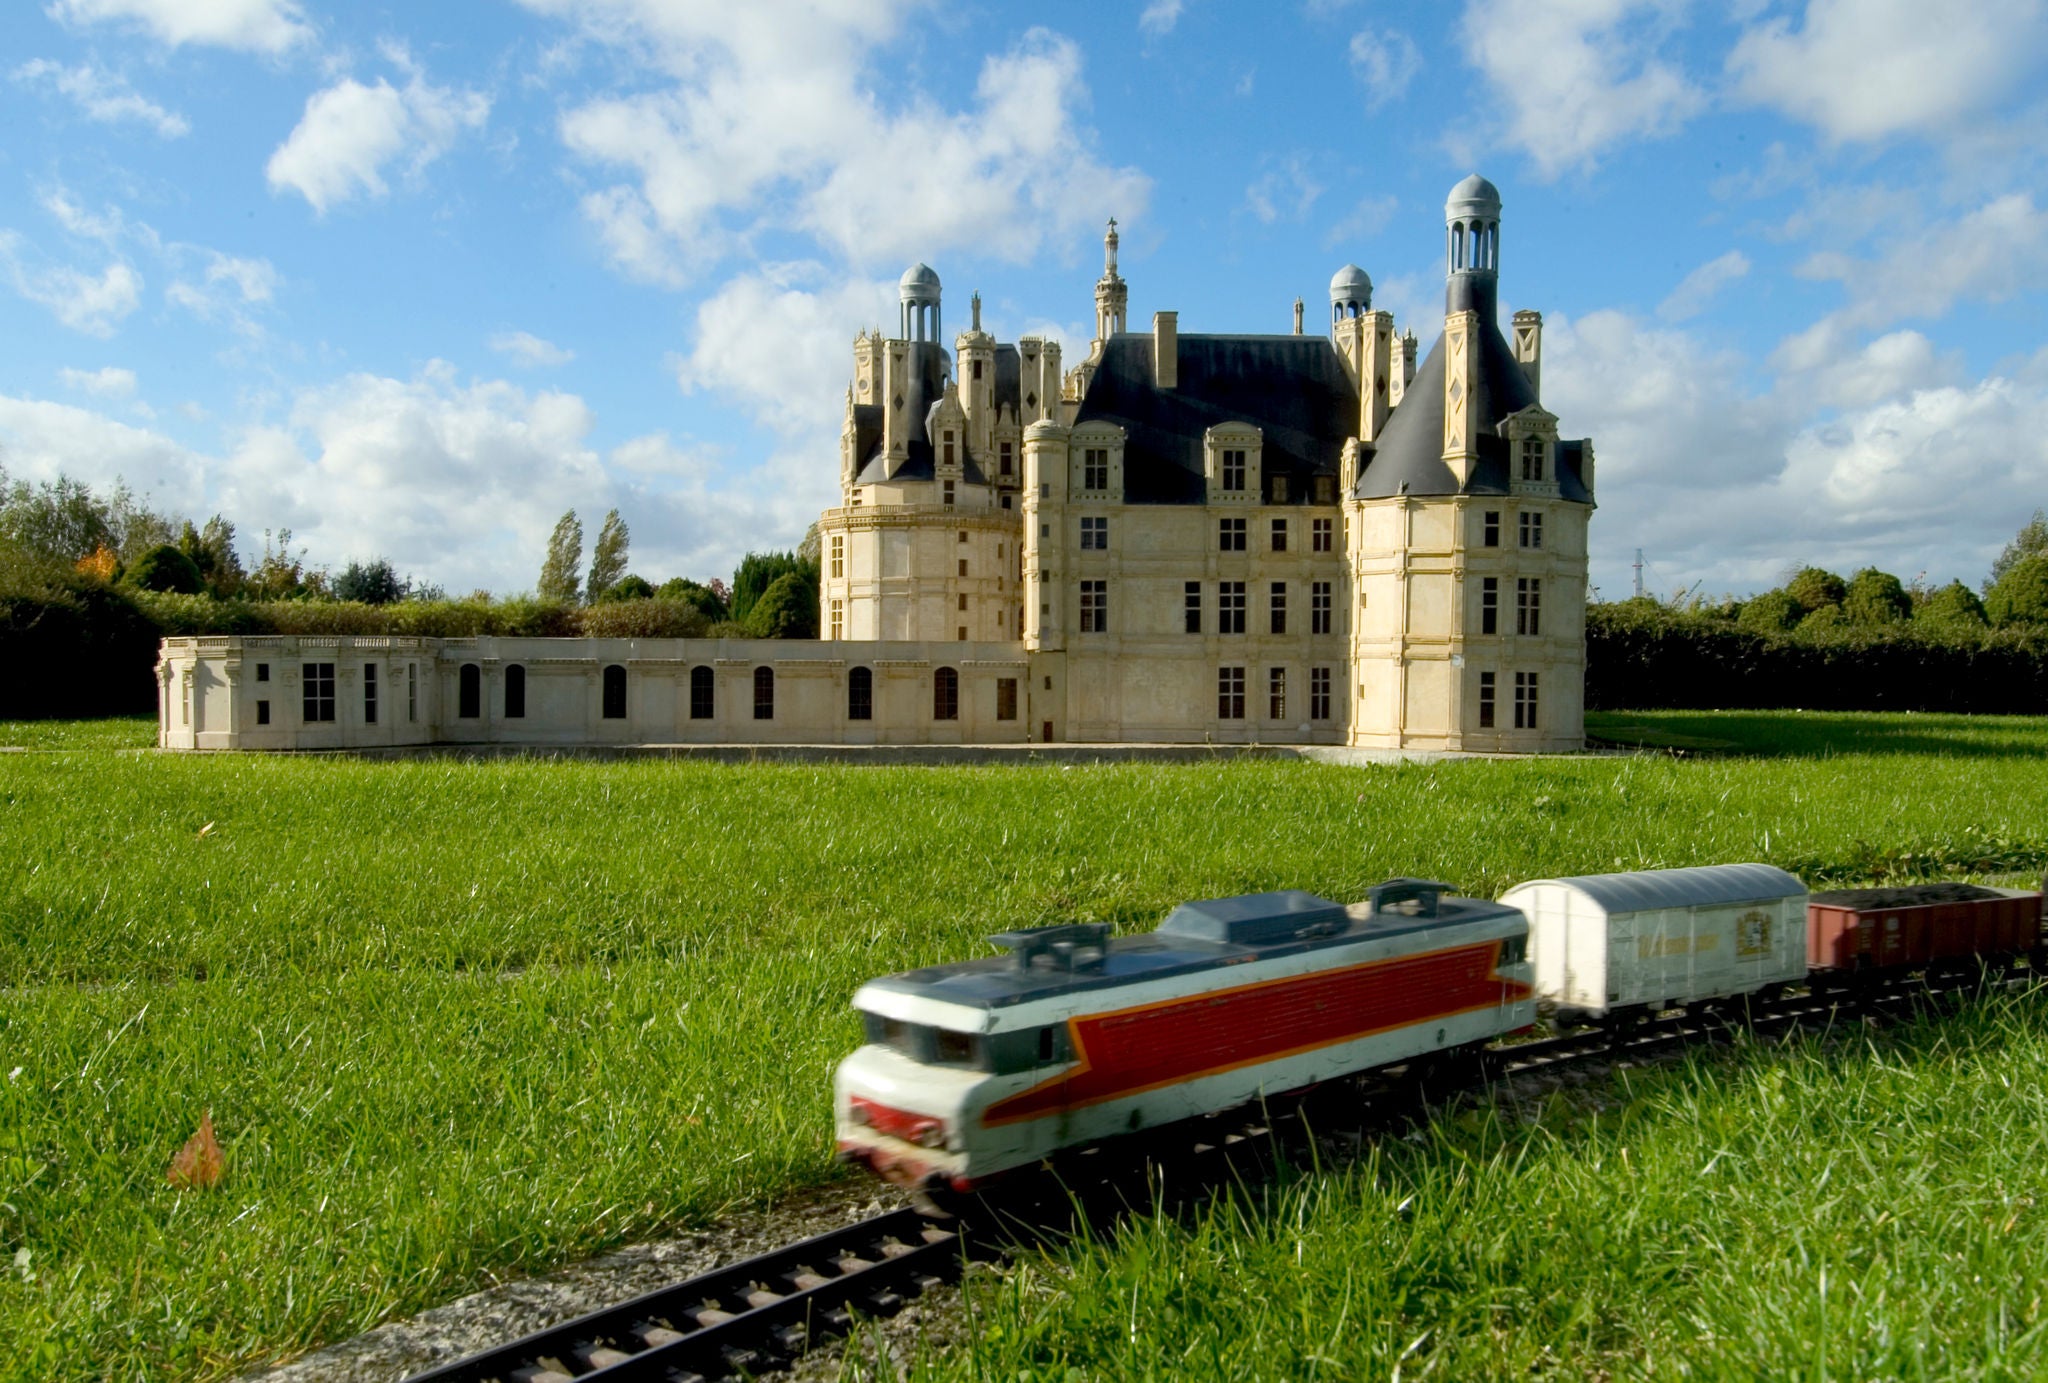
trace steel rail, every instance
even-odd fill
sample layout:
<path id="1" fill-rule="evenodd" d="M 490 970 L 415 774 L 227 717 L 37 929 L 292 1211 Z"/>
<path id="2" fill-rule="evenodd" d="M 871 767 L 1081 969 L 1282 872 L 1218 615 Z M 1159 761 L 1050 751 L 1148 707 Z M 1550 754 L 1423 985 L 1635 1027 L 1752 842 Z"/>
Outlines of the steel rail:
<path id="1" fill-rule="evenodd" d="M 408 1383 L 703 1383 L 776 1371 L 819 1343 L 851 1332 L 858 1316 L 889 1316 L 930 1287 L 955 1279 L 968 1256 L 1000 1257 L 1020 1240 L 1060 1238 L 1074 1224 L 1154 1206 L 1170 1181 L 1180 1196 L 1201 1195 L 1237 1173 L 1241 1158 L 1268 1158 L 1280 1150 L 1280 1128 L 1313 1123 L 1310 1098 L 1299 1095 L 1205 1116 L 1060 1155 L 1030 1191 L 955 1217 L 909 1208 L 895 1210 L 672 1284 L 409 1378 Z M 1718 1008 L 1698 1007 L 1626 1028 L 1592 1028 L 1487 1049 L 1461 1080 L 1449 1080 L 1432 1096 L 1418 1099 L 1416 1084 L 1367 1076 L 1331 1086 L 1348 1090 L 1350 1121 L 1356 1132 L 1383 1131 L 1449 1100 L 1498 1082 L 1585 1064 L 1639 1060 L 1743 1031 L 1765 1035 L 1908 1008 L 1980 990 L 1987 982 L 1981 975 L 1892 980 L 1860 988 L 1809 990 Z M 1132 1171 L 1141 1171 L 1145 1196 L 1132 1198 Z M 2029 982 L 2007 973 L 2005 988 Z"/>

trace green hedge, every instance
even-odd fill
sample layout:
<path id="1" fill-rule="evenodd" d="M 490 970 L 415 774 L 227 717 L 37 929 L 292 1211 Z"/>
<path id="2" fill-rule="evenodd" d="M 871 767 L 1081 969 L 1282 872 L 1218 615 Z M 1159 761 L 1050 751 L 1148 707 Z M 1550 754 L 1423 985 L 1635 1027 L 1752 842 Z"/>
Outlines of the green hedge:
<path id="1" fill-rule="evenodd" d="M 1871 627 L 1845 626 L 1818 632 L 1762 633 L 1707 612 L 1676 611 L 1634 601 L 1588 607 L 1586 701 L 1589 709 L 1722 709 L 1909 710 L 1988 714 L 2048 714 L 2048 630 L 2039 626 L 1993 629 L 1965 624 L 1896 623 Z"/>

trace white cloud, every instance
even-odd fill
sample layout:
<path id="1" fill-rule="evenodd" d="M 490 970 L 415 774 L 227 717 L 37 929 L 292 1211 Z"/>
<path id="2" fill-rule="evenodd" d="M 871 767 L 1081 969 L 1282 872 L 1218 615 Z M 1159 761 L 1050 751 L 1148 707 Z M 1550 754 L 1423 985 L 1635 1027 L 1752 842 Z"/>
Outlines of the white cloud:
<path id="1" fill-rule="evenodd" d="M 1930 7 L 1922 0 L 1811 0 L 1799 31 L 1784 16 L 1768 19 L 1744 32 L 1727 60 L 1739 94 L 1811 123 L 1834 141 L 1868 141 L 1896 134 L 1944 132 L 1998 101 L 2048 56 L 2048 14 L 2038 0 L 1973 0 L 1971 4 Z"/>
<path id="2" fill-rule="evenodd" d="M 360 195 L 381 197 L 388 192 L 383 170 L 404 155 L 406 172 L 415 175 L 446 152 L 464 131 L 482 128 L 488 118 L 490 99 L 479 92 L 432 85 L 399 49 L 385 53 L 407 72 L 407 85 L 400 90 L 381 77 L 371 86 L 347 77 L 309 97 L 301 120 L 267 162 L 266 175 L 273 191 L 296 190 L 320 213 Z"/>
<path id="3" fill-rule="evenodd" d="M 1507 137 L 1525 150 L 1546 177 L 1592 165 L 1606 148 L 1621 141 L 1670 135 L 1705 105 L 1705 94 L 1659 52 L 1665 40 L 1684 16 L 1685 0 L 1468 0 L 1461 27 L 1466 56 L 1486 76 L 1505 111 Z"/>
<path id="4" fill-rule="evenodd" d="M 1368 110 L 1376 110 L 1388 102 L 1402 97 L 1422 65 L 1420 54 L 1412 40 L 1405 33 L 1391 29 L 1378 32 L 1368 29 L 1356 33 L 1350 41 L 1349 54 L 1354 73 L 1367 89 Z"/>
<path id="5" fill-rule="evenodd" d="M 177 277 L 165 291 L 166 301 L 190 311 L 203 320 L 224 323 L 249 336 L 260 333 L 252 310 L 272 301 L 280 276 L 268 259 L 235 257 L 201 247 L 175 246 L 181 259 L 196 254 L 206 262 L 197 277 Z"/>
<path id="6" fill-rule="evenodd" d="M 53 19 L 78 25 L 109 22 L 142 29 L 165 45 L 201 44 L 278 55 L 313 35 L 297 0 L 53 0 L 46 11 Z"/>
<path id="7" fill-rule="evenodd" d="M 201 512 L 208 459 L 152 431 L 116 421 L 92 410 L 65 404 L 0 394 L 0 453 L 5 453 L 9 473 L 17 479 L 52 481 L 61 473 L 99 486 L 121 480 L 152 497 L 158 505 L 182 513 Z"/>
<path id="8" fill-rule="evenodd" d="M 2001 302 L 2048 284 L 2048 212 L 2036 207 L 2030 194 L 2016 192 L 1999 197 L 1953 222 L 1925 227 L 1894 240 L 1876 260 L 1859 260 L 1842 251 L 1823 251 L 1808 258 L 1797 269 L 1803 277 L 1840 280 L 1850 300 L 1841 315 L 1849 325 L 1873 327 L 1912 317 L 1940 317 L 1960 300 Z"/>
<path id="9" fill-rule="evenodd" d="M 1139 28 L 1149 36 L 1158 37 L 1168 34 L 1175 28 L 1184 10 L 1184 0 L 1150 0 L 1140 15 Z"/>
<path id="10" fill-rule="evenodd" d="M 66 387 L 73 390 L 103 397 L 122 399 L 133 397 L 137 388 L 137 376 L 133 370 L 115 367 L 104 367 L 94 372 L 66 367 L 59 370 L 59 377 Z"/>
<path id="11" fill-rule="evenodd" d="M 1245 195 L 1247 207 L 1258 220 L 1269 226 L 1282 219 L 1299 220 L 1306 217 L 1324 189 L 1308 175 L 1305 160 L 1299 155 L 1291 155 L 1267 171 L 1247 187 Z"/>
<path id="12" fill-rule="evenodd" d="M 1896 331 L 1860 346 L 1838 318 L 1830 317 L 1786 339 L 1773 353 L 1769 362 L 1779 373 L 1778 388 L 1791 391 L 1811 409 L 1857 409 L 1961 380 L 1960 358 L 1938 353 L 1933 342 L 1917 331 Z"/>
<path id="13" fill-rule="evenodd" d="M 639 0 L 527 0 L 529 7 L 576 19 L 587 34 L 671 79 L 662 90 L 588 100 L 563 114 L 560 136 L 578 158 L 629 177 L 586 194 L 583 208 L 619 269 L 635 277 L 673 285 L 743 247 L 759 232 L 796 230 L 860 268 L 935 257 L 954 247 L 1021 261 L 1114 213 L 1130 220 L 1144 207 L 1150 185 L 1138 172 L 1101 163 L 1078 119 L 1087 102 L 1080 49 L 1065 38 L 1037 28 L 983 63 L 971 105 L 954 111 L 901 89 L 875 51 L 896 37 L 906 11 L 876 0 L 779 0 L 722 8 L 684 8 Z"/>
<path id="14" fill-rule="evenodd" d="M 525 331 L 506 331 L 497 333 L 490 337 L 488 343 L 490 349 L 509 358 L 516 364 L 529 368 L 562 366 L 575 358 L 575 353 Z"/>
<path id="15" fill-rule="evenodd" d="M 70 100 L 91 120 L 110 124 L 134 119 L 150 126 L 163 138 L 177 138 L 189 133 L 190 125 L 184 118 L 136 93 L 124 77 L 102 71 L 86 63 L 71 69 L 47 59 L 35 59 L 18 67 L 13 74 L 17 82 L 35 85 L 47 84 Z"/>
<path id="16" fill-rule="evenodd" d="M 1681 321 L 1696 315 L 1705 309 L 1723 288 L 1748 274 L 1752 266 L 1748 257 L 1738 250 L 1730 250 L 1690 272 L 1658 306 L 1658 316 L 1667 321 Z"/>
<path id="17" fill-rule="evenodd" d="M 140 303 L 143 277 L 124 261 L 113 261 L 97 276 L 62 264 L 33 270 L 22 263 L 23 242 L 14 232 L 0 231 L 0 262 L 4 262 L 15 290 L 23 297 L 50 310 L 64 326 L 88 335 L 106 338 Z"/>
<path id="18" fill-rule="evenodd" d="M 1325 245 L 1332 248 L 1366 239 L 1376 235 L 1388 225 L 1399 204 L 1394 194 L 1368 195 L 1358 201 L 1351 211 L 1333 226 L 1325 239 Z"/>

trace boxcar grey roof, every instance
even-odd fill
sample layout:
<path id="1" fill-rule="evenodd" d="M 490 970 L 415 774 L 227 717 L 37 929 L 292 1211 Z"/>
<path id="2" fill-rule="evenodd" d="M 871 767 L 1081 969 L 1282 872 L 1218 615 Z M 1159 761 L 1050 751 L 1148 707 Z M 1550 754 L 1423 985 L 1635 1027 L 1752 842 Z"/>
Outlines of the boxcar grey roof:
<path id="1" fill-rule="evenodd" d="M 1542 884 L 1560 885 L 1576 891 L 1611 915 L 1693 906 L 1709 906 L 1806 896 L 1806 887 L 1798 877 L 1775 867 L 1759 863 L 1733 864 L 1605 874 L 1529 881 L 1511 888 L 1500 900 L 1506 904 L 1527 890 Z"/>
<path id="2" fill-rule="evenodd" d="M 1363 940 L 1404 935 L 1463 925 L 1492 918 L 1522 918 L 1514 909 L 1487 900 L 1447 897 L 1440 900 L 1438 916 L 1432 918 L 1392 914 L 1351 921 L 1342 929 L 1326 935 L 1251 945 L 1207 941 L 1156 931 L 1135 936 L 1109 938 L 1100 970 L 1073 972 L 1040 967 L 1021 971 L 1007 955 L 923 968 L 871 980 L 868 986 L 972 1008 L 997 1009 L 1025 1002 L 1102 989 L 1356 943 Z"/>
<path id="3" fill-rule="evenodd" d="M 1333 343 L 1324 336 L 1186 334 L 1178 337 L 1176 387 L 1164 390 L 1157 385 L 1151 334 L 1123 333 L 1109 339 L 1074 423 L 1109 422 L 1125 429 L 1124 498 L 1127 503 L 1199 504 L 1205 502 L 1204 433 L 1218 423 L 1246 423 L 1261 429 L 1263 473 L 1290 477 L 1290 499 L 1309 500 L 1309 476 L 1335 475 L 1345 440 L 1357 434 L 1358 392 Z"/>

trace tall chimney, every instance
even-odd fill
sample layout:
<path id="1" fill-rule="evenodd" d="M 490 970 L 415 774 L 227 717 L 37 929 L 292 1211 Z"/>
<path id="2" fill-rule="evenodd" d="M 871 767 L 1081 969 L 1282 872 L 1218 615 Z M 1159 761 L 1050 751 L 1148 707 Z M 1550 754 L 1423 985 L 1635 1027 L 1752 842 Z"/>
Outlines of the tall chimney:
<path id="1" fill-rule="evenodd" d="M 1177 311 L 1156 311 L 1154 318 L 1154 349 L 1156 386 L 1162 389 L 1177 388 Z"/>

